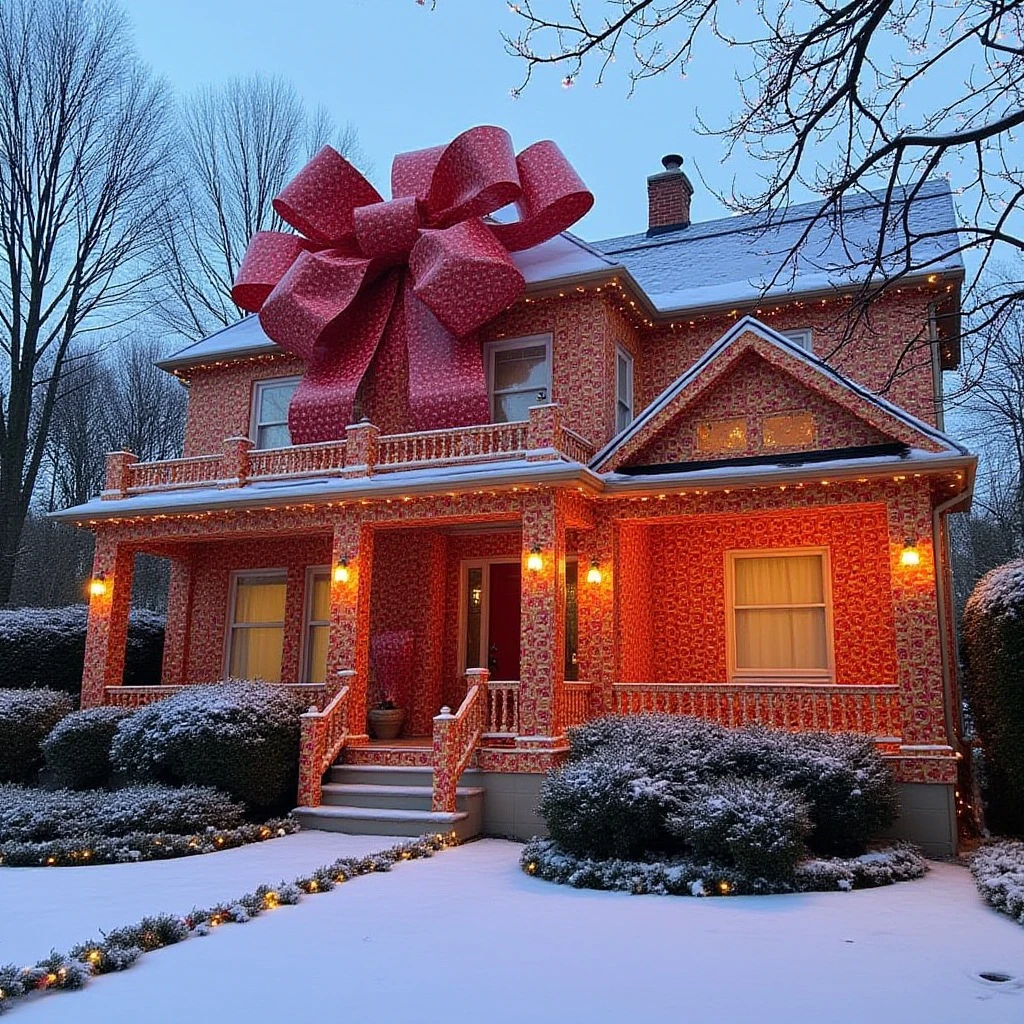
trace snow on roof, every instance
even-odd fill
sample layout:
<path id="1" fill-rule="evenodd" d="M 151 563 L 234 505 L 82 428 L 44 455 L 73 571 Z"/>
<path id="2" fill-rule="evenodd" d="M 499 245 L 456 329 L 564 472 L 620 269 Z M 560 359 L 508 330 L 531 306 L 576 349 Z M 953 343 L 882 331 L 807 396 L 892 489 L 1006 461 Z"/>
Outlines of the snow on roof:
<path id="1" fill-rule="evenodd" d="M 796 358 L 833 381 L 944 447 L 949 452 L 967 454 L 967 450 L 943 432 L 846 377 L 812 352 L 749 315 L 741 318 L 686 371 L 671 384 L 628 426 L 599 451 L 590 462 L 591 467 L 598 467 L 616 450 L 642 430 L 669 404 L 701 375 L 708 365 L 744 334 L 749 332 L 780 348 L 790 356 Z"/>
<path id="2" fill-rule="evenodd" d="M 820 201 L 797 205 L 771 216 L 755 215 L 722 218 L 652 235 L 636 234 L 593 243 L 595 248 L 625 266 L 660 313 L 680 312 L 760 299 L 777 273 L 778 279 L 767 295 L 809 293 L 847 287 L 867 279 L 881 226 L 883 192 L 879 191 L 846 200 L 840 217 L 824 218 L 814 225 L 793 261 L 788 255 L 820 207 Z M 957 219 L 950 189 L 945 180 L 927 182 L 909 205 L 908 219 L 912 235 L 929 235 L 913 241 L 914 264 L 932 273 L 964 270 L 960 256 L 948 254 L 957 245 Z M 899 202 L 892 213 L 890 264 L 903 265 L 898 253 L 904 236 L 899 222 L 905 203 Z"/>

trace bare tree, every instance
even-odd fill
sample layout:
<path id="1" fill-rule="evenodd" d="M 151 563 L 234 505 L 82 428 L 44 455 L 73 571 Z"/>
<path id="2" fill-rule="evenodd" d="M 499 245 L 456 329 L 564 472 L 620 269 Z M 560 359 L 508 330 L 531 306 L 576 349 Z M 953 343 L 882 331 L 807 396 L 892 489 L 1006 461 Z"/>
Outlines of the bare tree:
<path id="1" fill-rule="evenodd" d="M 684 76 L 690 59 L 721 44 L 729 49 L 722 57 L 736 63 L 741 107 L 725 124 L 702 127 L 725 141 L 726 160 L 740 147 L 762 168 L 755 188 L 716 193 L 731 211 L 762 214 L 769 228 L 775 212 L 790 204 L 793 189 L 805 188 L 822 198 L 817 212 L 805 225 L 790 255 L 794 256 L 822 221 L 841 232 L 843 204 L 871 188 L 882 191 L 878 236 L 868 249 L 851 244 L 850 259 L 865 282 L 855 297 L 853 321 L 862 318 L 880 290 L 904 278 L 923 274 L 957 254 L 976 256 L 976 273 L 964 296 L 964 310 L 974 332 L 998 326 L 1024 294 L 1024 279 L 1019 274 L 994 292 L 977 285 L 994 253 L 1023 252 L 1024 179 L 1016 133 L 1024 122 L 1024 14 L 1020 0 L 814 0 L 758 0 L 758 4 L 726 5 L 713 0 L 604 0 L 583 5 L 580 0 L 521 0 L 509 6 L 521 20 L 519 33 L 505 36 L 507 49 L 526 63 L 524 86 L 537 68 L 558 67 L 568 87 L 591 67 L 597 84 L 610 74 L 617 55 L 626 66 L 630 92 L 645 80 L 674 70 Z M 916 197 L 931 177 L 957 172 L 964 226 L 959 234 L 913 219 L 904 200 Z"/>
<path id="2" fill-rule="evenodd" d="M 270 203 L 305 159 L 328 142 L 352 160 L 358 157 L 355 128 L 348 126 L 339 133 L 324 108 L 309 112 L 292 87 L 281 79 L 257 76 L 229 81 L 223 88 L 204 88 L 181 104 L 182 137 L 178 160 L 179 189 L 174 215 L 165 222 L 157 266 L 161 269 L 160 292 L 153 310 L 168 329 L 196 340 L 242 316 L 230 297 L 231 285 L 250 238 L 256 231 L 280 229 L 281 224 Z"/>
<path id="3" fill-rule="evenodd" d="M 115 5 L 74 0 L 8 0 L 0 6 L 0 342 L 5 357 L 6 379 L 0 385 L 0 602 L 8 603 L 22 528 L 43 462 L 52 421 L 68 373 L 74 372 L 74 345 L 86 331 L 102 331 L 126 313 L 126 306 L 145 276 L 144 265 L 164 203 L 163 171 L 167 156 L 167 94 L 139 62 L 126 35 L 124 15 Z"/>

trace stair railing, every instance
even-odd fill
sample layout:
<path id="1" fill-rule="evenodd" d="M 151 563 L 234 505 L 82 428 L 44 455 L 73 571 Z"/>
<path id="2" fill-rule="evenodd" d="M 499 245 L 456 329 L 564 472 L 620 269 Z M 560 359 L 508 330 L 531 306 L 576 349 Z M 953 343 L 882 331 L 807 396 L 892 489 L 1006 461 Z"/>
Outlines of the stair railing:
<path id="1" fill-rule="evenodd" d="M 432 755 L 433 780 L 432 811 L 454 813 L 457 809 L 457 793 L 458 781 L 475 754 L 484 730 L 487 705 L 486 692 L 488 673 L 487 669 L 469 669 L 466 673 L 468 686 L 466 696 L 455 715 L 446 705 L 433 720 Z"/>
<path id="2" fill-rule="evenodd" d="M 339 755 L 344 746 L 349 733 L 348 724 L 348 705 L 349 683 L 356 673 L 352 670 L 342 670 L 338 674 L 343 682 L 338 691 L 322 710 L 312 707 L 300 716 L 300 741 L 298 807 L 313 807 L 321 805 L 322 777 Z"/>

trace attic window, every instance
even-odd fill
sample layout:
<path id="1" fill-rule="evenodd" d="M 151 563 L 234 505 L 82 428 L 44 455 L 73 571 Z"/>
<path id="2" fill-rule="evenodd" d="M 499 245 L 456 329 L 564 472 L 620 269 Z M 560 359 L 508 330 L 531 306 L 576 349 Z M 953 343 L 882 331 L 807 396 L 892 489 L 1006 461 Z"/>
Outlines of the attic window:
<path id="1" fill-rule="evenodd" d="M 796 344 L 808 351 L 813 353 L 812 332 L 811 328 L 802 328 L 798 329 L 784 330 L 779 332 L 784 336 Z"/>
<path id="2" fill-rule="evenodd" d="M 696 446 L 698 451 L 707 452 L 741 451 L 746 449 L 746 424 L 744 418 L 735 418 L 715 421 L 706 421 L 699 424 L 697 429 Z"/>
<path id="3" fill-rule="evenodd" d="M 797 412 L 764 417 L 762 433 L 762 444 L 765 449 L 798 448 L 808 447 L 814 443 L 816 434 L 814 417 L 809 412 Z"/>

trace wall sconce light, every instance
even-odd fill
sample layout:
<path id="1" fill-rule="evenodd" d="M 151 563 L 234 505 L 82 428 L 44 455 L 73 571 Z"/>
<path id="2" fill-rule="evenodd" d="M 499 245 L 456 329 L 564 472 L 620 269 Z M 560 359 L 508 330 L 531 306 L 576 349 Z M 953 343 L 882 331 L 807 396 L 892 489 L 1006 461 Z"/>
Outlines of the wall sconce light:
<path id="1" fill-rule="evenodd" d="M 532 572 L 540 572 L 543 566 L 539 545 L 534 545 L 527 559 L 527 569 Z"/>
<path id="2" fill-rule="evenodd" d="M 350 578 L 347 558 L 342 558 L 340 562 L 335 568 L 333 574 L 334 583 L 348 583 Z"/>
<path id="3" fill-rule="evenodd" d="M 597 560 L 593 560 L 587 573 L 586 579 L 588 584 L 600 584 L 602 581 L 602 575 Z"/>
<path id="4" fill-rule="evenodd" d="M 908 538 L 901 553 L 900 560 L 902 566 L 909 567 L 914 567 L 920 565 L 920 554 L 915 542 L 912 539 Z"/>
<path id="5" fill-rule="evenodd" d="M 102 573 L 90 580 L 88 589 L 91 597 L 103 597 L 107 592 L 108 587 L 105 575 Z"/>

